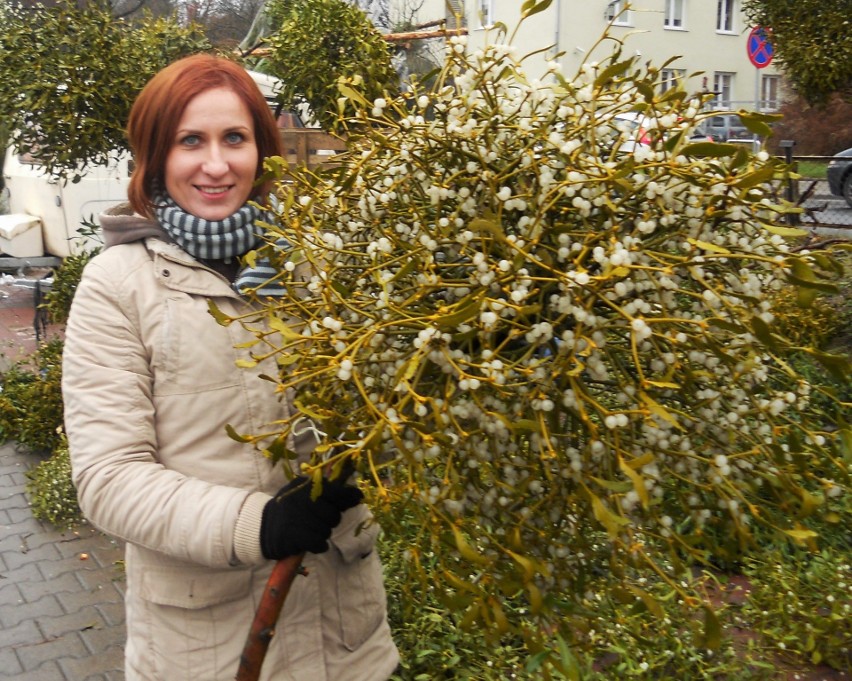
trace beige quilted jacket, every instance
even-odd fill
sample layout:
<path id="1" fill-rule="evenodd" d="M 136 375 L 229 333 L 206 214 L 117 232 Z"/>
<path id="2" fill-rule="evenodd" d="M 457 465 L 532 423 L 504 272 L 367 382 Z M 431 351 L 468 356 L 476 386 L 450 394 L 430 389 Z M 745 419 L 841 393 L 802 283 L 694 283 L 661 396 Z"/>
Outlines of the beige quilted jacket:
<path id="1" fill-rule="evenodd" d="M 248 311 L 246 302 L 232 290 L 228 281 L 165 239 L 150 236 L 110 247 L 87 264 L 67 325 L 63 372 L 63 394 L 74 481 L 84 515 L 98 528 L 127 542 L 127 618 L 126 677 L 129 681 L 224 681 L 233 679 L 252 617 L 272 565 L 261 557 L 258 538 L 262 507 L 285 481 L 283 474 L 253 448 L 228 438 L 226 424 L 243 433 L 261 433 L 288 408 L 257 375 L 276 371 L 274 366 L 240 370 L 235 362 L 250 351 L 237 346 L 254 337 L 238 323 L 220 326 L 208 312 L 208 299 L 232 316 Z M 399 659 L 389 631 L 380 564 L 374 548 L 378 527 L 367 525 L 369 511 L 362 504 L 346 513 L 327 553 L 307 556 L 308 576 L 296 578 L 263 668 L 263 679 L 286 681 L 381 681 L 389 678 Z M 157 234 L 159 227 L 120 213 L 101 217 L 109 242 L 122 241 L 122 235 Z"/>

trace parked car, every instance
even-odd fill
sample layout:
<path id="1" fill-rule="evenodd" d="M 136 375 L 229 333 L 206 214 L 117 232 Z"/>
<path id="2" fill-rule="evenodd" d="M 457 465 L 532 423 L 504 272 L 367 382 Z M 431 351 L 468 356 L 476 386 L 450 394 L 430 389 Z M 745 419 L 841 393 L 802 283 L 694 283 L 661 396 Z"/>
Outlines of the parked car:
<path id="1" fill-rule="evenodd" d="M 754 141 L 755 136 L 742 122 L 738 114 L 731 113 L 729 114 L 718 114 L 711 117 L 704 122 L 703 129 L 715 142 L 744 142 L 749 143 Z"/>
<path id="2" fill-rule="evenodd" d="M 848 205 L 852 208 L 852 147 L 836 154 L 828 164 L 826 174 L 831 194 L 843 197 Z"/>
<path id="3" fill-rule="evenodd" d="M 617 127 L 628 133 L 628 138 L 619 147 L 619 151 L 626 152 L 633 152 L 638 145 L 648 146 L 652 144 L 654 137 L 652 131 L 653 127 L 651 119 L 646 115 L 635 112 L 623 112 L 615 115 L 614 120 Z M 709 135 L 699 126 L 691 131 L 689 140 L 693 142 L 700 141 L 712 141 Z"/>

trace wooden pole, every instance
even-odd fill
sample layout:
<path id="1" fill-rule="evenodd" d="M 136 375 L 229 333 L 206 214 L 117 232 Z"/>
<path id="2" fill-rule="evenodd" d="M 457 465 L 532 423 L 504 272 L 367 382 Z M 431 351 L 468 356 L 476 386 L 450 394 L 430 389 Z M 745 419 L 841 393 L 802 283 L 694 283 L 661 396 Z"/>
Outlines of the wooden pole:
<path id="1" fill-rule="evenodd" d="M 385 41 L 393 43 L 404 42 L 437 38 L 445 38 L 450 36 L 463 35 L 468 35 L 468 28 L 454 28 L 456 29 L 418 30 L 405 32 L 384 34 L 383 37 Z M 263 41 L 260 42 L 246 51 L 236 51 L 244 58 L 249 56 L 262 57 L 268 56 L 272 49 L 263 46 Z"/>
<path id="2" fill-rule="evenodd" d="M 281 611 L 292 584 L 298 574 L 305 574 L 301 565 L 304 553 L 277 561 L 268 580 L 244 647 L 235 681 L 258 681 L 263 663 Z"/>
<path id="3" fill-rule="evenodd" d="M 422 30 L 406 32 L 386 34 L 382 37 L 389 42 L 405 42 L 436 38 L 444 38 L 449 36 L 464 35 L 468 34 L 467 28 L 459 28 L 457 29 L 442 29 L 431 31 Z"/>

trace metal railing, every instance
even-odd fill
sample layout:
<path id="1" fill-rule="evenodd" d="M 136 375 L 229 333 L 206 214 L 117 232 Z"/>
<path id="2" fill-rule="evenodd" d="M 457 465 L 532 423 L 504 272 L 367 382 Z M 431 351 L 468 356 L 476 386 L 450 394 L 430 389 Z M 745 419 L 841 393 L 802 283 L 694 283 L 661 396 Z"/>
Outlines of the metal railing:
<path id="1" fill-rule="evenodd" d="M 785 199 L 802 208 L 803 213 L 788 215 L 788 223 L 801 226 L 852 228 L 852 207 L 848 205 L 843 196 L 832 194 L 827 179 L 803 177 L 797 179 L 789 178 L 784 191 Z M 792 156 L 792 146 L 785 146 L 783 141 L 781 146 L 785 154 L 785 160 L 796 170 L 803 161 L 827 163 L 836 157 L 830 156 Z M 852 237 L 852 229 L 850 229 L 850 237 Z"/>

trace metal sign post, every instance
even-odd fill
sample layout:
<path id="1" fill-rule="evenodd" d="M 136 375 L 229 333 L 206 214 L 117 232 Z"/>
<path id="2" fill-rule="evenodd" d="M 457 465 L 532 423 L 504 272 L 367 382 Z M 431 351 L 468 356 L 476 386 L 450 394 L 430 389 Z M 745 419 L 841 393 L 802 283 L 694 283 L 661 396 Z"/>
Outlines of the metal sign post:
<path id="1" fill-rule="evenodd" d="M 747 41 L 747 52 L 749 59 L 754 66 L 758 69 L 764 68 L 770 64 L 774 55 L 774 50 L 770 40 L 771 34 L 770 29 L 758 26 L 753 28 L 750 32 Z"/>
<path id="2" fill-rule="evenodd" d="M 764 27 L 758 26 L 751 29 L 747 39 L 746 47 L 748 58 L 755 67 L 755 111 L 761 111 L 760 69 L 767 67 L 772 61 L 774 54 L 774 49 L 770 40 L 771 34 L 771 29 Z M 753 143 L 753 150 L 757 152 L 759 143 L 756 137 Z"/>

